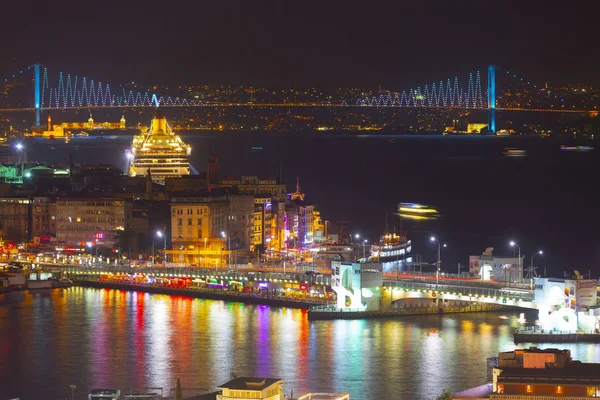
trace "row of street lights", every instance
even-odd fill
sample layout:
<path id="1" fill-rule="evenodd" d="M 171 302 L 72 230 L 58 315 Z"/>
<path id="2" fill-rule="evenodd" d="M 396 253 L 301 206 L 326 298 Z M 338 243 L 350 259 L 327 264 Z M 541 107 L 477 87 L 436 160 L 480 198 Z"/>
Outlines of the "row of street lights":
<path id="1" fill-rule="evenodd" d="M 436 278 L 436 288 L 439 284 L 439 278 L 441 267 L 441 247 L 447 248 L 447 244 L 441 244 L 437 238 L 431 235 L 430 240 L 432 242 L 436 242 L 438 246 L 436 269 L 437 269 Z M 521 254 L 521 250 L 519 245 L 514 241 L 510 241 L 509 244 L 513 247 L 517 247 L 518 251 L 518 266 L 519 282 L 523 281 L 522 280 L 523 274 Z M 535 255 L 542 255 L 544 251 L 540 250 L 532 255 L 530 263 L 530 286 L 532 285 L 534 270 L 534 266 L 533 262 Z"/>

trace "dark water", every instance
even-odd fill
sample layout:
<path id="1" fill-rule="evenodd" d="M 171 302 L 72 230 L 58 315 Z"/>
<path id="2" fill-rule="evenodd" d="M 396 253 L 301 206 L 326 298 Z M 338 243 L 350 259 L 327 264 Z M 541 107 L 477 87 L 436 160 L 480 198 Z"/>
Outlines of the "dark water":
<path id="1" fill-rule="evenodd" d="M 226 176 L 256 175 L 277 178 L 281 163 L 289 190 L 294 189 L 297 175 L 307 200 L 318 204 L 324 218 L 332 222 L 332 228 L 344 219 L 346 230 L 374 240 L 385 230 L 387 217 L 389 228 L 406 231 L 413 242 L 413 253 L 422 253 L 424 261 L 435 261 L 437 249 L 427 240 L 432 233 L 449 244 L 442 254 L 442 268 L 450 272 L 457 271 L 457 262 L 467 266 L 469 255 L 481 254 L 486 247 L 495 247 L 495 254 L 512 255 L 515 250 L 508 246 L 508 240 L 517 240 L 528 264 L 532 254 L 541 249 L 546 255 L 535 257 L 540 275 L 547 265 L 548 275 L 560 275 L 575 268 L 597 277 L 600 258 L 600 224 L 598 178 L 600 171 L 600 148 L 586 153 L 560 152 L 560 145 L 568 142 L 560 139 L 488 137 L 337 135 L 322 133 L 195 132 L 182 134 L 184 140 L 192 145 L 192 164 L 196 170 L 203 171 L 209 153 L 214 149 L 219 158 L 221 173 Z M 66 163 L 70 152 L 76 163 L 112 163 L 126 168 L 124 153 L 129 144 L 130 137 L 96 138 L 73 138 L 68 145 L 56 140 L 49 148 L 48 141 L 32 140 L 27 143 L 29 159 Z M 418 202 L 435 206 L 443 214 L 441 219 L 424 223 L 402 222 L 394 215 L 397 202 Z M 526 158 L 503 157 L 503 148 L 519 148 L 527 150 Z M 262 147 L 264 151 L 252 151 L 252 147 Z"/>
<path id="2" fill-rule="evenodd" d="M 287 393 L 293 389 L 296 394 L 309 391 L 348 392 L 353 399 L 381 398 L 390 399 L 428 399 L 445 389 L 458 390 L 484 383 L 486 379 L 486 357 L 514 349 L 512 333 L 517 324 L 517 315 L 507 314 L 508 319 L 501 319 L 499 313 L 490 313 L 415 317 L 387 320 L 309 322 L 303 311 L 111 290 L 71 288 L 48 291 L 20 292 L 0 295 L 0 398 L 43 399 L 70 399 L 70 384 L 76 384 L 75 399 L 84 399 L 90 388 L 115 387 L 125 391 L 148 386 L 172 388 L 179 369 L 183 387 L 212 389 L 228 380 L 232 369 L 241 374 L 284 378 Z M 600 350 L 594 345 L 560 345 L 572 350 L 574 358 L 589 362 L 599 360 Z"/>

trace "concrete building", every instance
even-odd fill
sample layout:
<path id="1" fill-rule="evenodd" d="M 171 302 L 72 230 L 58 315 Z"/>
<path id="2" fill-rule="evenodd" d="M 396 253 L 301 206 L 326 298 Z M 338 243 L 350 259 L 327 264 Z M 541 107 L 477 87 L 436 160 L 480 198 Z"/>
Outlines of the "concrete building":
<path id="1" fill-rule="evenodd" d="M 597 284 L 595 279 L 584 279 L 576 270 L 570 279 L 540 278 L 534 278 L 534 298 L 539 310 L 539 320 L 543 328 L 547 330 L 578 331 L 591 332 L 600 329 L 600 310 L 597 306 Z"/>
<path id="2" fill-rule="evenodd" d="M 338 261 L 332 261 L 331 287 L 337 293 L 337 308 L 342 309 L 350 309 L 364 311 L 379 311 L 381 308 L 381 302 L 382 296 L 381 289 L 383 281 L 382 276 L 382 263 L 357 263 Z"/>
<path id="3" fill-rule="evenodd" d="M 31 239 L 31 207 L 32 199 L 25 197 L 5 197 L 0 199 L 0 230 L 3 240 L 24 241 Z"/>
<path id="4" fill-rule="evenodd" d="M 470 256 L 469 261 L 469 268 L 471 276 L 487 281 L 490 280 L 501 282 L 505 282 L 508 286 L 509 283 L 521 282 L 523 277 L 523 264 L 524 256 L 522 256 L 520 262 L 518 257 L 499 257 L 492 254 L 494 247 L 489 247 L 479 256 Z"/>
<path id="5" fill-rule="evenodd" d="M 255 207 L 255 201 L 254 196 L 233 194 L 227 194 L 226 197 L 228 201 L 227 218 L 226 226 L 224 232 L 228 239 L 227 245 L 232 249 L 239 249 L 245 251 L 249 251 L 252 244 L 253 238 Z"/>
<path id="6" fill-rule="evenodd" d="M 284 400 L 284 380 L 276 378 L 265 378 L 241 377 L 232 380 L 218 387 L 222 392 L 216 396 L 216 400 L 248 400 L 252 399 L 267 400 Z"/>
<path id="7" fill-rule="evenodd" d="M 100 198 L 70 197 L 72 198 L 58 198 L 56 202 L 56 237 L 58 242 L 70 246 L 86 245 L 111 247 L 115 247 L 116 231 L 128 228 L 128 221 L 131 216 L 131 203 L 119 198 L 106 197 Z"/>
<path id="8" fill-rule="evenodd" d="M 41 237 L 48 236 L 55 237 L 56 233 L 56 201 L 54 198 L 47 196 L 34 196 L 32 202 L 31 210 L 32 218 L 32 237 Z"/>
<path id="9" fill-rule="evenodd" d="M 533 399 L 544 400 L 556 398 L 585 399 L 600 397 L 600 364 L 583 363 L 571 359 L 570 350 L 548 349 L 539 349 L 534 347 L 529 349 L 522 349 L 498 354 L 498 367 L 494 368 L 491 399 Z"/>
<path id="10" fill-rule="evenodd" d="M 276 201 L 282 201 L 286 199 L 286 189 L 281 177 L 279 180 L 269 179 L 260 179 L 256 176 L 242 176 L 241 179 L 226 179 L 222 180 L 217 187 L 233 189 L 239 193 L 253 195 L 259 197 L 270 197 Z M 209 176 L 209 181 L 216 178 L 211 178 Z"/>

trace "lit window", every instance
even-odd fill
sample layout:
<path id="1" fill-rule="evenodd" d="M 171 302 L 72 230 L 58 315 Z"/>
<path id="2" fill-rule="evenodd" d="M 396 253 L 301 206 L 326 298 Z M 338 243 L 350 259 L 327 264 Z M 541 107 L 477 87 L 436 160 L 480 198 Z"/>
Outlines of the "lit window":
<path id="1" fill-rule="evenodd" d="M 77 217 L 76 220 L 77 222 L 81 222 L 81 218 L 79 217 Z"/>
<path id="2" fill-rule="evenodd" d="M 529 394 L 533 393 L 533 389 L 532 385 L 526 385 L 526 393 Z"/>

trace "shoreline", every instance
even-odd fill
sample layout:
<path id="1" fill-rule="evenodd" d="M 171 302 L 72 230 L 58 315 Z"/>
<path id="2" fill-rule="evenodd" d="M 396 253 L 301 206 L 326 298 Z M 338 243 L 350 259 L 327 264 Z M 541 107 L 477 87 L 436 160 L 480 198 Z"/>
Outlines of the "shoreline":
<path id="1" fill-rule="evenodd" d="M 291 308 L 307 310 L 316 304 L 298 301 L 269 298 L 256 297 L 214 292 L 197 291 L 184 289 L 177 289 L 162 287 L 134 285 L 130 284 L 107 282 L 75 280 L 73 285 L 84 287 L 111 289 L 134 291 L 155 294 L 175 295 L 196 298 L 212 300 L 218 300 L 241 303 L 259 305 L 265 305 L 286 308 Z"/>

